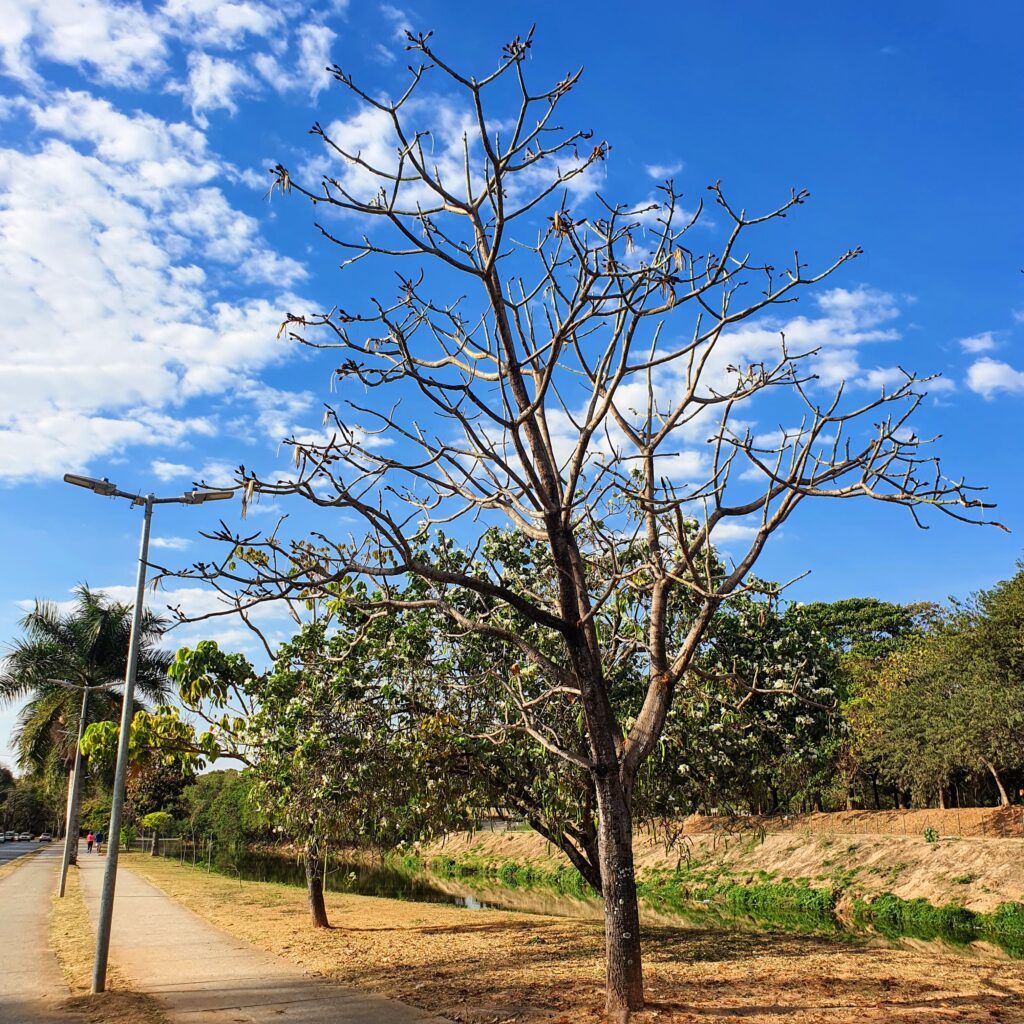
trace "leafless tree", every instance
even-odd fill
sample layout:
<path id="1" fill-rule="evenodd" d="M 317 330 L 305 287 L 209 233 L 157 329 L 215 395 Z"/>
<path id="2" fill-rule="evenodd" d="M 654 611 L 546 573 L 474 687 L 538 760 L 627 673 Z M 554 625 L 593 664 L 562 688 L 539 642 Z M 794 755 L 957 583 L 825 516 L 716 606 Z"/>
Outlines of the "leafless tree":
<path id="1" fill-rule="evenodd" d="M 846 386 L 826 392 L 815 375 L 816 349 L 793 351 L 769 314 L 859 255 L 855 248 L 813 273 L 795 255 L 783 270 L 749 253 L 751 231 L 788 217 L 809 195 L 795 190 L 775 209 L 755 215 L 735 206 L 718 183 L 709 187 L 712 223 L 668 181 L 655 202 L 613 205 L 591 190 L 610 148 L 586 132 L 560 129 L 555 112 L 580 79 L 579 70 L 538 94 L 526 82 L 530 35 L 507 45 L 493 73 L 469 78 L 438 56 L 428 35 L 410 35 L 408 48 L 420 61 L 398 98 L 384 99 L 363 89 L 338 66 L 332 73 L 391 143 L 355 149 L 341 132 L 313 126 L 327 149 L 322 181 L 305 183 L 278 165 L 272 191 L 302 195 L 321 213 L 320 232 L 345 254 L 343 282 L 353 264 L 377 258 L 396 268 L 396 297 L 287 319 L 283 329 L 302 344 L 340 352 L 335 381 L 344 402 L 327 407 L 322 437 L 293 437 L 294 471 L 281 479 L 243 470 L 246 501 L 263 494 L 300 497 L 316 506 L 358 513 L 368 528 L 366 541 L 339 540 L 326 532 L 295 546 L 278 537 L 220 535 L 233 549 L 228 559 L 192 569 L 249 605 L 288 594 L 323 594 L 353 578 L 372 579 L 385 595 L 380 607 L 401 606 L 395 583 L 414 575 L 430 584 L 423 602 L 447 614 L 456 630 L 483 633 L 507 643 L 544 682 L 528 690 L 519 676 L 520 728 L 591 778 L 605 914 L 608 1010 L 619 1018 L 644 1004 L 630 804 L 638 770 L 655 748 L 677 691 L 689 684 L 691 665 L 715 613 L 745 586 L 766 543 L 806 498 L 867 498 L 904 507 L 916 520 L 924 508 L 978 523 L 987 507 L 963 481 L 945 478 L 928 444 L 909 427 L 928 381 L 909 373 L 875 398 L 853 402 Z M 551 588 L 533 593 L 513 584 L 493 560 L 485 573 L 455 570 L 430 557 L 425 539 L 441 528 L 472 537 L 500 521 L 543 545 L 553 567 Z M 646 691 L 638 712 L 626 720 L 609 695 L 608 674 L 624 654 L 643 659 Z M 541 706 L 575 701 L 582 709 L 586 742 L 582 751 L 536 722 Z M 707 554 L 725 525 L 739 524 L 746 550 L 727 565 Z M 620 624 L 608 612 L 622 592 L 639 595 L 644 621 Z M 683 636 L 667 630 L 670 610 L 683 594 L 696 606 Z M 541 646 L 494 611 L 505 607 L 556 641 Z M 480 615 L 448 599 L 454 589 L 481 596 Z M 739 327 L 761 313 L 758 350 Z M 752 428 L 766 415 L 782 426 L 767 437 Z"/>

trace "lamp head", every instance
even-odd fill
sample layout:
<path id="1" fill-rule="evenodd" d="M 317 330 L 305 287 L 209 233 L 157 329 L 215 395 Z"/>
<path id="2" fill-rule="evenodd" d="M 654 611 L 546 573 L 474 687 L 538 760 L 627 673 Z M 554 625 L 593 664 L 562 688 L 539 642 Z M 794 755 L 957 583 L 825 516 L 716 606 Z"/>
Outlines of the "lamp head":
<path id="1" fill-rule="evenodd" d="M 105 478 L 99 479 L 68 473 L 63 478 L 65 482 L 88 489 L 100 495 L 107 496 L 114 496 L 117 492 L 117 486 Z"/>
<path id="2" fill-rule="evenodd" d="M 224 489 L 210 489 L 208 490 L 194 490 L 187 492 L 184 496 L 184 501 L 189 504 L 199 504 L 213 500 L 225 500 L 234 497 L 234 490 Z"/>

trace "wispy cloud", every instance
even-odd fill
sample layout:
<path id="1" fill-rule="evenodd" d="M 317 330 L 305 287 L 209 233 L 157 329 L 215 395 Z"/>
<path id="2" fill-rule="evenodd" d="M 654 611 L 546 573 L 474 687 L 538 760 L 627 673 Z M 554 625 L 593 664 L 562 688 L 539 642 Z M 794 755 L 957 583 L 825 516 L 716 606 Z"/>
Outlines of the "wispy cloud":
<path id="1" fill-rule="evenodd" d="M 176 551 L 184 550 L 191 545 L 192 541 L 188 538 L 176 537 L 158 537 L 151 538 L 151 546 L 157 549 L 178 550 Z"/>
<path id="2" fill-rule="evenodd" d="M 672 161 L 674 162 L 646 164 L 645 169 L 646 173 L 652 178 L 659 181 L 664 181 L 673 177 L 681 171 L 684 165 L 682 161 Z"/>
<path id="3" fill-rule="evenodd" d="M 986 331 L 971 336 L 959 339 L 959 345 L 965 352 L 974 354 L 991 351 L 997 347 L 997 342 L 992 331 Z"/>

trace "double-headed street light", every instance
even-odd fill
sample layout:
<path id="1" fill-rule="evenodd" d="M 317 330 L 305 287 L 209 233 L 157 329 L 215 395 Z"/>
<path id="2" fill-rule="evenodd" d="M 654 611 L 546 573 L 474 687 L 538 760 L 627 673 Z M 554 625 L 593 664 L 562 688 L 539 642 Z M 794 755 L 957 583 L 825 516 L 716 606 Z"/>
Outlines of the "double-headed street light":
<path id="1" fill-rule="evenodd" d="M 160 504 L 201 504 L 207 501 L 229 499 L 235 494 L 233 489 L 215 489 L 193 490 L 180 496 L 158 497 L 151 493 L 145 496 L 122 491 L 107 479 L 98 479 L 72 474 L 64 474 L 65 482 L 88 489 L 102 496 L 127 498 L 135 506 L 144 507 L 136 592 L 132 621 L 126 672 L 110 822 L 110 840 L 105 864 L 92 985 L 92 993 L 104 992 L 105 985 L 120 839 L 120 834 L 139 639 L 142 616 L 151 521 L 154 506 Z"/>

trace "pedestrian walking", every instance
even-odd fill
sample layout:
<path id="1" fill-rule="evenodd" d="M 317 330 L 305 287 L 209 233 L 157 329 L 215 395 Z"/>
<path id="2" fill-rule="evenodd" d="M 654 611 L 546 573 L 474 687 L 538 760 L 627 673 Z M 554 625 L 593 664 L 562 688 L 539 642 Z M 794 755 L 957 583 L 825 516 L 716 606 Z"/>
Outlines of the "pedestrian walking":
<path id="1" fill-rule="evenodd" d="M 93 851 L 93 849 L 95 838 L 91 830 L 86 837 L 87 851 L 90 855 Z"/>
<path id="2" fill-rule="evenodd" d="M 95 834 L 95 846 L 97 855 L 102 854 L 102 844 L 104 836 L 102 830 L 97 830 Z"/>

